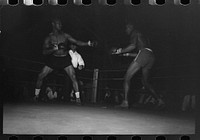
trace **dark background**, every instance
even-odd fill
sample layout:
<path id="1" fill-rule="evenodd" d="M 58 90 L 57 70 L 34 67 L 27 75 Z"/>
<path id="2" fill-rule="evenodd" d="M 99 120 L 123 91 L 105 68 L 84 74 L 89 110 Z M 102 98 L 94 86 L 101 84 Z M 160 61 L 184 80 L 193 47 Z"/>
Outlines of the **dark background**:
<path id="1" fill-rule="evenodd" d="M 159 6 L 144 5 L 135 7 L 121 4 L 113 6 L 104 6 L 99 4 L 91 6 L 79 6 L 71 4 L 64 6 L 52 6 L 48 5 L 42 6 L 25 6 L 21 5 L 15 6 L 4 6 L 1 11 L 2 20 L 1 51 L 4 54 L 17 56 L 35 60 L 41 60 L 42 57 L 41 52 L 44 39 L 51 31 L 51 18 L 58 17 L 62 19 L 64 31 L 70 34 L 75 38 L 83 41 L 96 40 L 99 42 L 98 48 L 93 49 L 85 48 L 87 49 L 80 48 L 88 54 L 83 54 L 87 59 L 90 58 L 96 59 L 95 62 L 90 60 L 89 64 L 96 65 L 93 67 L 98 67 L 106 65 L 106 62 L 102 61 L 103 57 L 102 54 L 106 56 L 108 50 L 113 47 L 124 47 L 128 40 L 125 34 L 125 21 L 128 20 L 132 21 L 139 29 L 142 33 L 150 38 L 152 48 L 155 52 L 158 59 L 156 64 L 159 66 L 174 65 L 181 65 L 194 64 L 199 40 L 199 18 L 198 14 L 200 10 L 194 5 L 185 6 L 169 5 L 159 7 Z M 99 56 L 101 56 L 101 62 L 98 61 Z"/>
<path id="2" fill-rule="evenodd" d="M 151 47 L 156 55 L 155 69 L 153 70 L 154 82 L 157 87 L 163 90 L 174 90 L 182 91 L 193 94 L 197 92 L 198 68 L 199 65 L 197 57 L 199 53 L 200 16 L 199 18 L 200 10 L 198 6 L 193 4 L 185 6 L 170 4 L 163 6 L 153 6 L 146 4 L 139 6 L 129 6 L 122 4 L 117 4 L 114 6 L 108 6 L 97 4 L 90 6 L 78 6 L 73 4 L 69 4 L 65 6 L 52 6 L 46 4 L 42 6 L 26 6 L 22 5 L 14 6 L 4 6 L 1 11 L 1 24 L 2 28 L 0 49 L 1 55 L 4 55 L 2 62 L 4 63 L 3 67 L 6 69 L 14 67 L 30 69 L 38 71 L 44 66 L 33 63 L 15 60 L 11 61 L 11 57 L 40 62 L 44 61 L 42 53 L 42 46 L 45 38 L 51 31 L 51 18 L 55 17 L 59 17 L 63 24 L 63 30 L 71 35 L 75 38 L 82 41 L 94 40 L 98 41 L 98 46 L 95 48 L 85 47 L 79 48 L 79 51 L 83 57 L 86 63 L 86 69 L 92 69 L 97 68 L 101 70 L 114 69 L 126 69 L 133 58 L 116 57 L 109 54 L 111 48 L 125 47 L 128 42 L 128 38 L 125 33 L 125 22 L 128 20 L 132 21 L 145 36 L 149 37 L 151 43 Z M 10 78 L 18 80 L 23 78 L 29 81 L 34 81 L 37 77 L 37 72 L 31 75 L 24 71 L 20 74 L 15 71 L 13 71 L 8 74 Z M 99 76 L 107 79 L 112 74 L 107 73 L 106 76 Z M 116 76 L 124 77 L 124 71 L 120 74 L 116 74 Z M 115 85 L 114 88 L 119 87 L 118 84 L 106 83 L 107 84 Z M 105 82 L 101 85 L 104 86 Z M 87 74 L 83 75 L 87 77 Z"/>

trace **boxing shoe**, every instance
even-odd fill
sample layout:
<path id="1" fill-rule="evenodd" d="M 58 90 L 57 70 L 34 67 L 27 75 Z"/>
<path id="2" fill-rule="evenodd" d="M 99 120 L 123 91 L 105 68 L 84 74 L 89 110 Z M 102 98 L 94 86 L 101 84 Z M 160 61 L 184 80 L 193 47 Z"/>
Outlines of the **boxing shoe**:
<path id="1" fill-rule="evenodd" d="M 76 103 L 77 105 L 81 105 L 80 92 L 75 92 L 76 99 Z"/>
<path id="2" fill-rule="evenodd" d="M 116 106 L 117 107 L 125 108 L 129 108 L 129 106 L 128 101 L 124 100 L 120 105 Z"/>
<path id="3" fill-rule="evenodd" d="M 155 109 L 158 110 L 165 110 L 166 106 L 165 102 L 161 100 L 159 100 L 157 105 Z"/>
<path id="4" fill-rule="evenodd" d="M 76 105 L 81 105 L 81 99 L 80 98 L 76 98 Z"/>
<path id="5" fill-rule="evenodd" d="M 38 102 L 39 100 L 39 95 L 35 95 L 33 98 L 34 103 L 35 102 Z"/>

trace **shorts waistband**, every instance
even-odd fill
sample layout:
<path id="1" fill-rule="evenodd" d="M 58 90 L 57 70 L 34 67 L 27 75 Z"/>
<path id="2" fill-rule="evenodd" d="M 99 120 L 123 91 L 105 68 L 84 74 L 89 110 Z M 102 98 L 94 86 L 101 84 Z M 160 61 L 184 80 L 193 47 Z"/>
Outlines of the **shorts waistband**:
<path id="1" fill-rule="evenodd" d="M 64 57 L 68 55 L 66 55 L 52 55 L 55 57 Z"/>
<path id="2" fill-rule="evenodd" d="M 146 49 L 152 52 L 153 51 L 149 48 L 144 48 Z"/>
<path id="3" fill-rule="evenodd" d="M 150 48 L 142 48 L 144 49 L 140 49 L 142 50 L 146 49 L 147 50 L 153 52 Z"/>

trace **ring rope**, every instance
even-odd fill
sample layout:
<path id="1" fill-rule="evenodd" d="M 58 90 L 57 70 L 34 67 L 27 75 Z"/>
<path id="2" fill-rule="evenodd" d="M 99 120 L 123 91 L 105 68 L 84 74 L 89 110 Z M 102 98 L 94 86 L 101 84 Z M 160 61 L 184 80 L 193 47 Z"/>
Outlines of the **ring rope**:
<path id="1" fill-rule="evenodd" d="M 39 73 L 40 71 L 39 70 L 35 70 L 24 68 L 19 67 L 15 67 L 13 68 L 26 71 L 30 71 L 35 73 Z M 81 77 L 83 76 L 78 76 L 79 79 L 89 80 L 93 80 L 91 78 Z M 63 78 L 64 74 L 62 74 L 58 73 L 55 75 L 62 76 Z"/>
<path id="2" fill-rule="evenodd" d="M 171 78 L 169 79 L 179 78 L 180 80 L 184 80 L 185 78 L 189 79 L 187 78 L 198 79 L 198 77 L 194 75 L 194 76 L 189 75 L 185 76 L 186 75 L 176 76 L 178 75 L 174 76 L 162 76 L 152 77 L 152 79 L 167 79 Z M 98 80 L 102 81 L 106 81 L 104 80 L 108 81 L 115 80 L 116 81 L 120 81 L 125 79 L 123 78 L 101 78 L 103 79 L 99 78 Z M 133 78 L 136 79 L 141 79 L 141 77 L 136 77 L 138 78 Z"/>
<path id="3" fill-rule="evenodd" d="M 27 84 L 30 84 L 35 85 L 35 82 L 25 81 L 6 81 L 10 83 L 13 83 L 17 84 L 15 83 L 23 84 L 23 86 Z M 66 84 L 62 84 L 52 83 L 51 82 L 44 85 L 51 86 L 55 86 L 64 87 L 65 85 Z M 94 87 L 86 87 L 86 86 L 83 88 L 87 89 L 91 89 Z"/>
<path id="4" fill-rule="evenodd" d="M 165 79 L 172 78 L 172 79 L 176 78 L 180 78 L 180 80 L 184 80 L 184 78 L 189 78 L 196 79 L 199 77 L 194 75 L 193 76 L 189 75 L 185 75 L 179 76 L 175 75 L 177 76 L 162 76 L 152 77 L 152 79 Z M 121 81 L 125 79 L 123 78 L 99 78 L 95 80 L 104 81 L 112 81 L 110 80 L 117 81 Z M 15 67 L 13 68 L 26 71 L 29 71 L 37 73 L 41 72 L 39 70 L 35 70 L 24 68 L 19 67 Z M 83 76 L 78 76 L 80 79 L 91 80 L 91 78 L 81 77 Z M 60 76 L 64 76 L 64 74 L 57 73 L 56 75 Z M 138 78 L 134 78 L 137 79 L 141 79 L 141 77 L 136 77 Z"/>
<path id="5" fill-rule="evenodd" d="M 45 65 L 45 63 L 32 60 L 24 59 L 15 57 L 11 57 L 6 55 L 0 55 L 1 56 L 6 57 L 10 59 L 11 58 L 12 59 L 19 60 L 27 62 L 30 62 L 42 65 Z M 102 70 L 100 69 L 101 72 L 124 72 L 122 71 L 126 72 L 128 70 L 126 69 L 121 69 L 107 70 Z M 170 68 L 175 68 L 175 67 L 179 68 L 177 67 L 184 67 L 193 66 L 191 65 L 178 65 L 174 66 L 170 66 Z M 168 66 L 163 66 L 159 67 L 155 67 L 155 70 L 164 69 L 169 68 Z M 84 69 L 84 71 L 93 72 L 93 70 L 88 69 Z"/>
<path id="6" fill-rule="evenodd" d="M 31 60 L 19 58 L 15 57 L 11 57 L 6 55 L 0 55 L 1 56 L 6 57 L 10 59 L 13 59 L 22 61 L 27 62 L 31 62 L 36 64 L 45 65 L 45 63 Z M 84 69 L 84 71 L 89 72 L 93 72 L 93 70 L 88 69 Z"/>
<path id="7" fill-rule="evenodd" d="M 182 90 L 161 90 L 157 89 L 156 91 L 159 93 L 163 92 L 162 93 L 166 92 L 169 93 L 167 92 L 174 93 L 190 93 L 190 91 Z M 109 88 L 110 91 L 120 91 L 124 92 L 124 89 L 114 88 Z M 139 92 L 144 93 L 149 91 L 138 89 L 133 90 L 136 92 Z M 97 88 L 100 90 L 106 90 L 106 88 Z M 195 93 L 194 91 L 193 93 Z"/>
<path id="8" fill-rule="evenodd" d="M 180 90 L 159 90 L 157 89 L 156 91 L 161 93 L 161 92 L 165 93 L 163 92 L 170 93 L 183 93 L 181 94 L 185 93 L 183 94 L 187 93 L 185 94 L 191 93 L 191 91 L 183 90 L 178 89 Z M 9 81 L 9 83 L 21 83 L 25 84 L 29 83 L 27 84 L 33 84 L 34 86 L 35 82 L 25 81 Z M 49 83 L 45 85 L 54 86 L 58 86 L 62 87 L 66 85 L 62 84 L 57 84 L 53 83 Z M 124 92 L 124 89 L 114 88 L 109 88 L 109 90 L 114 91 L 119 91 Z M 133 91 L 137 92 L 141 92 L 142 93 L 147 91 L 141 91 L 141 89 L 137 89 Z M 88 87 L 84 86 L 85 89 L 92 89 L 95 87 Z M 106 88 L 97 88 L 100 90 L 106 90 Z M 199 92 L 194 92 L 196 91 L 192 92 L 193 94 L 197 94 Z"/>

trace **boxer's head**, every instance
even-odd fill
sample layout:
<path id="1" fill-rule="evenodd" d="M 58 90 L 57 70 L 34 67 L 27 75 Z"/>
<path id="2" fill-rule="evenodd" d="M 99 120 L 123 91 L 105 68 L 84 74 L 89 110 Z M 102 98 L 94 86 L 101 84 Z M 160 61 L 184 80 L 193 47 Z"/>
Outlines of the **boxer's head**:
<path id="1" fill-rule="evenodd" d="M 129 34 L 134 30 L 134 25 L 131 23 L 127 23 L 126 26 L 126 33 Z"/>
<path id="2" fill-rule="evenodd" d="M 53 29 L 60 31 L 62 27 L 62 24 L 60 19 L 56 18 L 52 20 L 52 23 Z"/>

